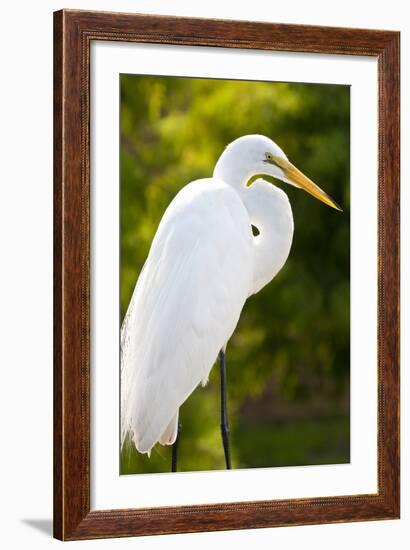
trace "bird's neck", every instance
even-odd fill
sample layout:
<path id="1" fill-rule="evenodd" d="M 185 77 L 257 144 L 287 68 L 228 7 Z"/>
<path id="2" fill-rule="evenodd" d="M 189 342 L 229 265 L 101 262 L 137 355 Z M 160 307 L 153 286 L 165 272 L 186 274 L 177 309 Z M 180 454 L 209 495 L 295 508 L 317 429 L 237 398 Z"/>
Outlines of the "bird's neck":
<path id="1" fill-rule="evenodd" d="M 238 192 L 249 215 L 250 223 L 258 229 L 259 234 L 253 238 L 254 270 L 253 283 L 249 293 L 251 295 L 256 293 L 271 281 L 285 263 L 289 253 L 293 236 L 293 217 L 289 201 L 286 194 L 280 189 L 262 179 L 258 179 L 249 186 L 246 185 L 255 174 L 239 161 L 226 163 L 223 155 L 215 166 L 214 177 L 222 180 L 230 185 Z"/>
<path id="2" fill-rule="evenodd" d="M 237 156 L 231 159 L 231 152 L 228 148 L 219 159 L 215 166 L 213 176 L 232 186 L 238 192 L 249 215 L 250 223 L 259 230 L 259 234 L 253 238 L 254 256 L 254 271 L 253 284 L 248 295 L 255 294 L 271 281 L 285 263 L 289 253 L 293 237 L 293 217 L 291 207 L 286 193 L 277 187 L 262 179 L 258 179 L 248 186 L 248 182 L 258 174 L 250 169 L 248 161 Z"/>
<path id="3" fill-rule="evenodd" d="M 254 294 L 258 292 L 271 281 L 284 265 L 289 254 L 292 242 L 294 228 L 292 210 L 287 196 L 284 191 L 262 179 L 258 179 L 249 187 L 244 189 L 241 193 L 242 200 L 248 212 L 251 224 L 259 230 L 259 234 L 253 240 L 254 267 L 253 286 L 249 294 Z"/>
<path id="4" fill-rule="evenodd" d="M 228 148 L 218 160 L 214 168 L 213 177 L 221 180 L 230 185 L 239 192 L 246 188 L 247 183 L 253 175 L 252 169 L 250 169 L 249 164 L 246 160 L 236 156 L 232 159 L 232 153 Z"/>

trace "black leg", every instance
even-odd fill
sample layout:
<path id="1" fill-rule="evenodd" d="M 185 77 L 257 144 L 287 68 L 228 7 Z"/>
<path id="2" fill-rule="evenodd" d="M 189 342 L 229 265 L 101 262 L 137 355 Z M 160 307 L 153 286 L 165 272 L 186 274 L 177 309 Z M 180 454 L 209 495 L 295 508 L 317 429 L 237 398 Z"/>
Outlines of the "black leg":
<path id="1" fill-rule="evenodd" d="M 226 360 L 225 353 L 222 349 L 219 354 L 220 365 L 221 379 L 221 432 L 225 456 L 226 466 L 227 469 L 231 469 L 230 444 L 229 438 L 230 434 L 228 419 L 227 409 L 226 386 Z"/>
<path id="2" fill-rule="evenodd" d="M 172 446 L 172 458 L 171 471 L 176 473 L 177 469 L 178 449 L 179 440 L 180 432 L 181 425 L 179 424 L 177 428 L 177 436 L 175 441 Z"/>

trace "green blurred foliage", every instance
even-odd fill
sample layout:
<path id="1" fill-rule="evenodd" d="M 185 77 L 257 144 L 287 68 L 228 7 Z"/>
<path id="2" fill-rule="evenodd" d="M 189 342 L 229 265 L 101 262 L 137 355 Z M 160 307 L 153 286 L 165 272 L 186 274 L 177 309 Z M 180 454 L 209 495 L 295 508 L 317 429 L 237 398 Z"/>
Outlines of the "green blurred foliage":
<path id="1" fill-rule="evenodd" d="M 344 86 L 121 75 L 121 318 L 125 313 L 136 281 L 141 270 L 160 219 L 171 200 L 184 185 L 195 179 L 212 175 L 214 164 L 227 144 L 241 135 L 256 133 L 269 136 L 280 145 L 294 164 L 329 193 L 343 208 L 342 214 L 317 201 L 302 191 L 272 179 L 289 194 L 294 214 L 295 230 L 291 253 L 285 266 L 273 281 L 245 305 L 239 324 L 228 346 L 228 398 L 233 466 L 241 468 L 282 465 L 341 463 L 349 461 L 349 181 L 350 88 Z M 197 388 L 181 408 L 180 470 L 220 469 L 225 466 L 219 430 L 219 371 L 214 367 L 207 388 Z M 170 448 L 157 445 L 149 458 L 127 445 L 121 455 L 121 473 L 164 472 L 170 469 Z"/>

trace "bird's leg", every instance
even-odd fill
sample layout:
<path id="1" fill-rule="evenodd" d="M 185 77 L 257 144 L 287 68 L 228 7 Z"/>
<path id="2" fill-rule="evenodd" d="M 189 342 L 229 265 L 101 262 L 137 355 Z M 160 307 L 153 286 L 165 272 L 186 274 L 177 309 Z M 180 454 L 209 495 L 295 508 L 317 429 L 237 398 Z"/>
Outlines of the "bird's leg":
<path id="1" fill-rule="evenodd" d="M 181 424 L 178 424 L 177 429 L 177 435 L 175 441 L 172 446 L 172 456 L 171 471 L 176 473 L 177 469 L 178 449 L 179 440 Z"/>
<path id="2" fill-rule="evenodd" d="M 227 410 L 226 383 L 226 358 L 225 353 L 222 349 L 219 354 L 220 365 L 221 379 L 221 432 L 225 456 L 226 466 L 227 469 L 231 469 L 230 444 L 230 432 L 229 427 Z"/>

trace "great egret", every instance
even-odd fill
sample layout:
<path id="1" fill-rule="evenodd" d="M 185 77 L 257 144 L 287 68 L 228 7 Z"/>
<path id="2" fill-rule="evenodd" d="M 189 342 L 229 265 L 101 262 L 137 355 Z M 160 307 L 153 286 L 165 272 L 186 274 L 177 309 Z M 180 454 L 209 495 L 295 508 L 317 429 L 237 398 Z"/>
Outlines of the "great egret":
<path id="1" fill-rule="evenodd" d="M 165 211 L 153 240 L 147 259 L 136 284 L 121 330 L 121 445 L 129 435 L 139 453 L 150 453 L 155 444 L 173 445 L 172 470 L 176 471 L 179 408 L 199 384 L 206 385 L 211 368 L 219 355 L 221 372 L 221 431 L 227 469 L 231 468 L 228 419 L 226 403 L 226 346 L 234 331 L 247 298 L 261 290 L 280 270 L 288 257 L 293 237 L 293 215 L 287 195 L 279 188 L 256 176 L 268 175 L 300 188 L 337 210 L 342 210 L 328 195 L 294 166 L 276 143 L 263 135 L 247 135 L 239 138 L 228 145 L 217 162 L 212 177 L 193 181 L 180 190 Z M 259 235 L 253 236 L 252 225 L 259 229 Z"/>

